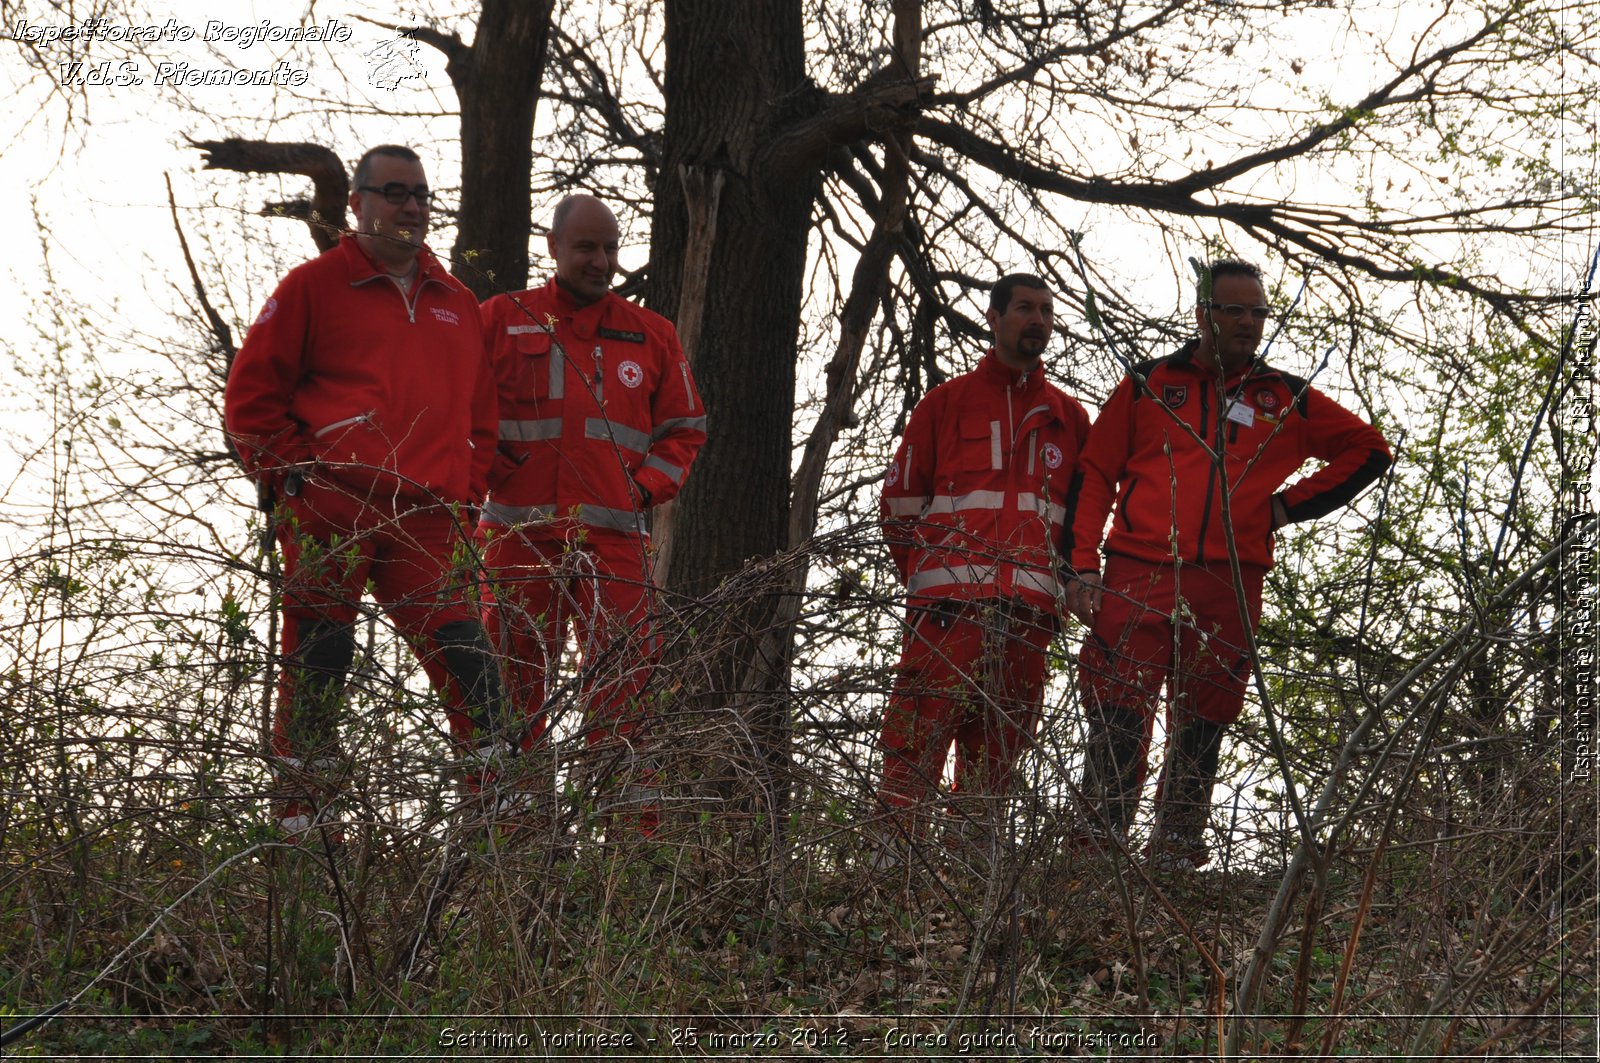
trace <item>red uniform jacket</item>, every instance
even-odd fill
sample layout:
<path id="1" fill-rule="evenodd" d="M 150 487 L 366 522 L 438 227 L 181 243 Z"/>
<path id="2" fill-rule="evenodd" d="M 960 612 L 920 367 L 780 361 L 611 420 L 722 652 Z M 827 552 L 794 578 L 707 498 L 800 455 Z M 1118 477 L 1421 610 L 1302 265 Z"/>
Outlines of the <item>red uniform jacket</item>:
<path id="1" fill-rule="evenodd" d="M 1082 453 L 1069 502 L 1068 532 L 1064 550 L 1076 572 L 1099 571 L 1101 536 L 1115 501 L 1116 509 L 1104 551 L 1157 562 L 1226 562 L 1229 549 L 1222 517 L 1220 480 L 1213 460 L 1176 421 L 1186 425 L 1214 448 L 1220 423 L 1224 438 L 1232 524 L 1240 562 L 1268 567 L 1272 560 L 1272 496 L 1311 457 L 1328 463 L 1281 494 L 1290 522 L 1317 518 L 1346 504 L 1382 474 L 1392 461 L 1388 446 L 1378 431 L 1303 380 L 1261 364 L 1228 380 L 1219 396 L 1214 372 L 1193 361 L 1193 342 L 1170 357 L 1143 363 L 1122 381 L 1095 422 Z"/>
<path id="2" fill-rule="evenodd" d="M 317 461 L 320 473 L 360 493 L 408 499 L 462 502 L 482 500 L 493 452 L 495 415 L 492 369 L 485 357 L 476 299 L 425 249 L 419 253 L 419 272 L 408 298 L 347 234 L 337 247 L 290 271 L 264 306 L 233 363 L 225 389 L 225 422 L 248 473 L 259 482 L 274 485 L 294 466 Z"/>
<path id="3" fill-rule="evenodd" d="M 491 298 L 483 306 L 486 336 L 497 374 L 500 412 L 498 454 L 490 478 L 491 498 L 482 515 L 485 523 L 507 525 L 569 517 L 592 527 L 643 535 L 646 510 L 677 495 L 706 436 L 706 415 L 672 324 L 612 293 L 581 309 L 553 278 L 543 288 Z"/>
<path id="4" fill-rule="evenodd" d="M 893 464 L 887 472 L 880 509 L 889 548 L 912 602 L 957 598 L 1016 597 L 1055 612 L 1060 588 L 1055 572 L 1064 559 L 1056 553 L 1071 473 L 1090 424 L 1082 405 L 1045 380 L 1041 368 L 1024 374 L 1003 365 L 991 349 L 976 369 L 934 388 L 914 409 Z"/>

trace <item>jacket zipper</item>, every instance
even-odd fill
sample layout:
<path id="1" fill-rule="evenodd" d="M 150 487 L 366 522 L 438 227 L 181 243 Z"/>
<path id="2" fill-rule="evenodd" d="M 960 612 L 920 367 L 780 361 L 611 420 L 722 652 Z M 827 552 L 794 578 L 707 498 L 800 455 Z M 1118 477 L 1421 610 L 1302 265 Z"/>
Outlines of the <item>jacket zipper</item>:
<path id="1" fill-rule="evenodd" d="M 604 397 L 604 374 L 603 347 L 597 344 L 593 353 L 595 368 L 594 380 L 595 390 L 595 397 L 597 404 L 603 405 Z"/>
<path id="2" fill-rule="evenodd" d="M 1215 495 L 1216 483 L 1219 472 L 1214 463 L 1208 471 L 1207 487 L 1196 549 L 1196 564 L 1206 563 L 1205 551 L 1212 503 Z M 1200 408 L 1201 412 L 1199 437 L 1209 445 L 1208 425 L 1209 417 L 1209 400 L 1208 381 L 1202 381 L 1200 385 Z"/>
<path id="3" fill-rule="evenodd" d="M 1007 449 L 1001 460 L 1005 478 L 1005 487 L 1002 498 L 1003 511 L 997 515 L 993 527 L 996 537 L 1008 514 L 1015 510 L 1017 494 L 1014 471 L 1017 428 L 1014 417 L 1013 394 L 1020 384 L 1009 381 L 1006 388 L 1007 412 Z M 1006 578 L 998 585 L 1006 593 L 1016 593 L 1017 565 L 1001 565 L 999 572 Z M 1021 379 L 1024 383 L 1028 374 L 1024 373 Z"/>
<path id="4" fill-rule="evenodd" d="M 407 312 L 409 323 L 415 324 L 416 320 L 415 313 L 418 297 L 424 284 L 434 282 L 434 278 L 419 274 L 417 281 L 408 295 L 400 281 L 391 275 L 385 274 L 380 274 L 351 282 L 352 287 L 385 278 L 389 281 L 400 295 Z"/>
<path id="5" fill-rule="evenodd" d="M 435 282 L 431 276 L 420 275 L 409 296 L 402 291 L 402 298 L 406 303 L 409 321 L 414 325 L 416 321 L 415 312 L 422 288 L 425 284 Z"/>

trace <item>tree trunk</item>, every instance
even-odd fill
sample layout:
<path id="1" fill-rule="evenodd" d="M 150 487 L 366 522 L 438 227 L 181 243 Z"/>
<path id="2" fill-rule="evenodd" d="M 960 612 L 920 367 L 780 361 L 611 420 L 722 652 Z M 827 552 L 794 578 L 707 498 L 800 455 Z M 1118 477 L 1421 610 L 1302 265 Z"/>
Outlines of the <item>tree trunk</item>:
<path id="1" fill-rule="evenodd" d="M 521 290 L 527 286 L 531 201 L 531 143 L 536 107 L 546 60 L 553 0 L 483 0 L 472 48 L 442 48 L 449 57 L 447 70 L 458 95 L 461 112 L 461 195 L 452 270 L 481 300 L 500 292 Z"/>
<path id="2" fill-rule="evenodd" d="M 675 588 L 701 593 L 754 557 L 767 557 L 782 548 L 787 521 L 795 362 L 811 204 L 819 182 L 820 159 L 792 169 L 774 166 L 774 148 L 789 123 L 820 96 L 805 75 L 803 30 L 799 0 L 668 0 L 665 7 L 666 62 L 664 156 L 656 191 L 648 304 L 669 315 L 678 310 L 690 229 L 683 188 L 674 178 L 684 166 L 725 172 L 695 362 L 696 378 L 708 412 L 708 437 L 674 512 L 672 569 L 666 580 Z"/>

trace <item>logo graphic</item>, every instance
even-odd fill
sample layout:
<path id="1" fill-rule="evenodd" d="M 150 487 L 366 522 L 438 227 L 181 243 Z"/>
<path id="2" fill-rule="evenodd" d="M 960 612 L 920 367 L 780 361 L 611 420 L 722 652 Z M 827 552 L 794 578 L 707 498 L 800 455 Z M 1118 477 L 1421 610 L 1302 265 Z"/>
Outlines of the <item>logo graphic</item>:
<path id="1" fill-rule="evenodd" d="M 412 38 L 402 35 L 379 44 L 364 54 L 371 68 L 368 73 L 369 83 L 375 87 L 392 91 L 398 88 L 402 82 L 413 79 L 426 80 L 426 70 L 417 58 L 420 42 Z"/>
<path id="2" fill-rule="evenodd" d="M 1162 399 L 1163 403 L 1170 409 L 1176 410 L 1185 404 L 1187 397 L 1187 385 L 1173 385 L 1164 385 Z"/>
<path id="3" fill-rule="evenodd" d="M 434 317 L 440 321 L 452 325 L 459 325 L 459 316 L 453 311 L 446 308 L 433 307 L 431 310 Z"/>
<path id="4" fill-rule="evenodd" d="M 636 361 L 626 360 L 619 364 L 617 372 L 621 383 L 629 388 L 637 388 L 642 384 L 644 377 L 643 369 Z"/>
<path id="5" fill-rule="evenodd" d="M 1042 455 L 1045 466 L 1052 470 L 1061 466 L 1063 455 L 1059 447 L 1052 443 L 1047 443 L 1043 448 Z"/>
<path id="6" fill-rule="evenodd" d="M 278 303 L 277 298 L 273 297 L 268 299 L 258 316 L 256 323 L 261 324 L 268 322 L 276 313 L 278 309 Z"/>
<path id="7" fill-rule="evenodd" d="M 1263 410 L 1270 412 L 1276 409 L 1279 404 L 1279 400 L 1275 392 L 1269 389 L 1260 389 L 1255 396 L 1256 405 Z"/>
<path id="8" fill-rule="evenodd" d="M 900 476 L 900 468 L 897 462 L 892 464 L 886 474 L 885 483 L 887 487 L 893 487 L 898 483 Z"/>

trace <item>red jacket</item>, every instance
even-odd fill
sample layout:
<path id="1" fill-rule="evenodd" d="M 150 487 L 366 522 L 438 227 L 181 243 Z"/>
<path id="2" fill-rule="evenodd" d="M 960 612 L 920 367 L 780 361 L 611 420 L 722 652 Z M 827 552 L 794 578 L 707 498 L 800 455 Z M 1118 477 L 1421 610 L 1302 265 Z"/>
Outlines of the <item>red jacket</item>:
<path id="1" fill-rule="evenodd" d="M 991 349 L 976 369 L 936 387 L 915 407 L 885 483 L 880 510 L 890 551 L 912 602 L 954 598 L 1015 597 L 1054 612 L 1061 589 L 1055 573 L 1063 559 L 1056 553 L 1070 477 L 1090 424 L 1082 406 L 1046 380 L 1040 368 L 1024 374 L 1003 365 Z"/>
<path id="2" fill-rule="evenodd" d="M 612 293 L 581 309 L 553 278 L 543 288 L 494 297 L 483 304 L 486 338 L 497 373 L 500 412 L 498 454 L 490 476 L 491 497 L 483 512 L 483 522 L 507 526 L 570 517 L 587 526 L 643 535 L 647 508 L 676 496 L 707 433 L 705 412 L 674 329 L 667 320 Z"/>
<path id="3" fill-rule="evenodd" d="M 290 271 L 264 306 L 231 367 L 225 391 L 225 422 L 249 475 L 272 486 L 294 465 L 318 461 L 320 473 L 361 492 L 419 500 L 474 501 L 482 499 L 494 444 L 495 409 L 492 370 L 484 355 L 478 308 L 472 295 L 425 249 L 419 253 L 419 272 L 409 297 L 363 252 L 354 236 L 345 235 L 338 246 Z"/>
<path id="4" fill-rule="evenodd" d="M 1212 448 L 1221 422 L 1231 491 L 1230 512 L 1240 562 L 1268 567 L 1272 560 L 1272 498 L 1279 487 L 1311 457 L 1327 463 L 1281 494 L 1290 522 L 1314 519 L 1347 504 L 1386 470 L 1393 459 L 1380 432 L 1303 380 L 1259 363 L 1244 378 L 1236 375 L 1225 381 L 1226 402 L 1219 400 L 1214 372 L 1193 361 L 1193 342 L 1170 357 L 1143 363 L 1122 381 L 1095 422 L 1081 456 L 1071 498 L 1065 552 L 1077 572 L 1097 572 L 1102 531 L 1115 501 L 1117 507 L 1104 551 L 1156 562 L 1226 562 L 1228 552 L 1217 469 L 1212 459 L 1175 420 L 1189 427 Z"/>

